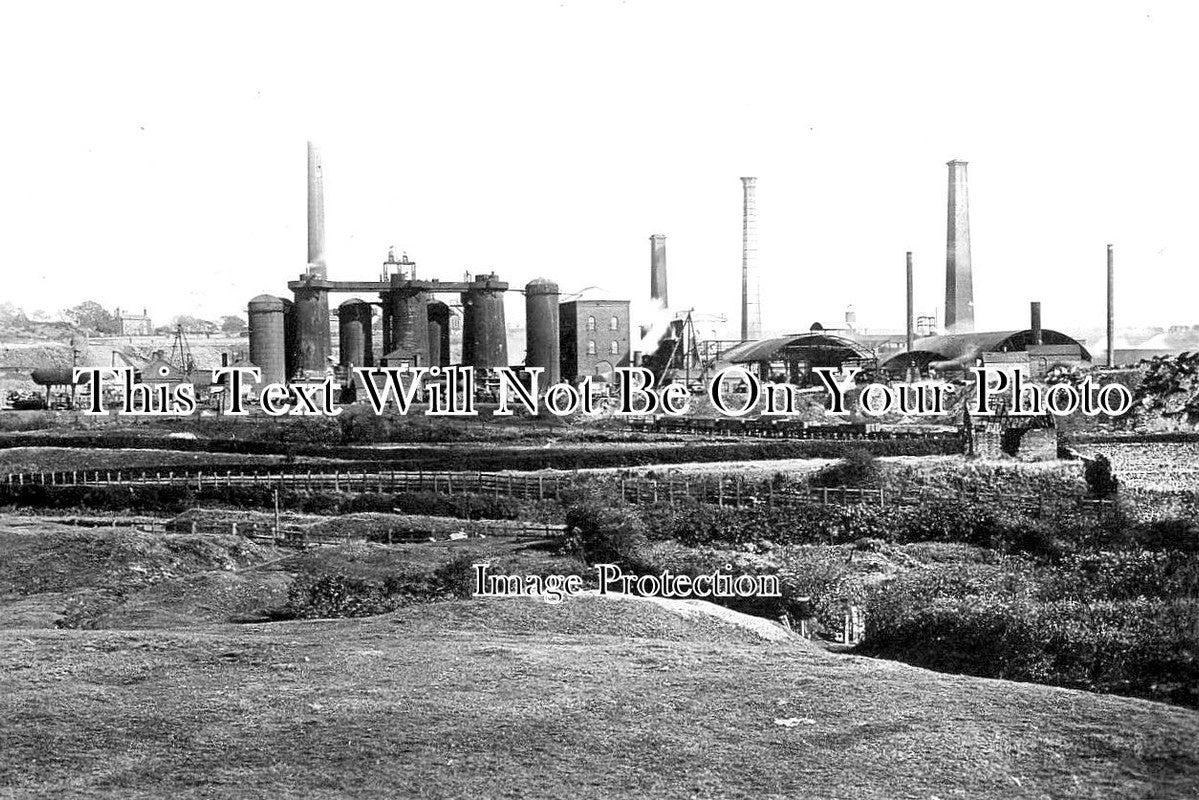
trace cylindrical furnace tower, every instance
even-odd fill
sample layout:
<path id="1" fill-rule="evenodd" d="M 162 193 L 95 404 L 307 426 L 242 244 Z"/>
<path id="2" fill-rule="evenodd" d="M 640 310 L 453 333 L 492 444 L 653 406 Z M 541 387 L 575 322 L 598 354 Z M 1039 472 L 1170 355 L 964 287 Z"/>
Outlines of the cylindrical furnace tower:
<path id="1" fill-rule="evenodd" d="M 329 320 L 328 291 L 322 288 L 298 288 L 294 290 L 296 323 L 299 353 L 298 369 L 321 373 L 327 368 L 331 345 Z"/>
<path id="2" fill-rule="evenodd" d="M 526 325 L 527 349 L 525 367 L 540 367 L 544 369 L 540 386 L 547 387 L 560 382 L 559 286 L 548 279 L 539 278 L 528 283 L 525 288 L 526 300 Z"/>
<path id="3" fill-rule="evenodd" d="M 299 342 L 294 302 L 283 297 L 285 359 L 285 371 L 286 379 L 290 380 L 296 373 L 299 368 L 300 359 Z"/>
<path id="4" fill-rule="evenodd" d="M 372 318 L 372 308 L 370 304 L 360 299 L 351 299 L 341 303 L 338 310 L 339 322 L 339 345 L 340 363 L 342 367 L 368 367 L 373 365 Z"/>
<path id="5" fill-rule="evenodd" d="M 264 294 L 251 299 L 248 304 L 250 361 L 261 370 L 263 383 L 283 383 L 286 379 L 286 347 L 284 301 L 280 298 Z"/>
<path id="6" fill-rule="evenodd" d="M 392 339 L 391 320 L 391 310 L 390 297 L 389 293 L 381 293 L 380 297 L 381 301 L 381 334 L 382 338 L 381 347 L 381 355 L 384 359 L 394 348 Z"/>
<path id="7" fill-rule="evenodd" d="M 463 314 L 463 363 L 480 369 L 491 369 L 508 366 L 506 327 L 504 312 L 504 293 L 508 286 L 498 280 L 495 274 L 476 276 L 470 288 L 462 294 Z"/>
<path id="8" fill-rule="evenodd" d="M 450 366 L 450 319 L 451 313 L 448 305 L 441 301 L 431 300 L 427 306 L 428 333 L 429 345 L 429 365 L 434 366 Z"/>
<path id="9" fill-rule="evenodd" d="M 427 306 L 429 297 L 425 286 L 407 280 L 402 288 L 393 288 L 388 294 L 387 303 L 391 310 L 390 323 L 392 352 L 388 353 L 390 366 L 397 366 L 391 362 L 408 361 L 413 367 L 425 367 L 430 365 L 429 327 Z M 392 276 L 392 286 L 401 285 L 400 275 Z M 390 358 L 394 352 L 396 358 Z"/>

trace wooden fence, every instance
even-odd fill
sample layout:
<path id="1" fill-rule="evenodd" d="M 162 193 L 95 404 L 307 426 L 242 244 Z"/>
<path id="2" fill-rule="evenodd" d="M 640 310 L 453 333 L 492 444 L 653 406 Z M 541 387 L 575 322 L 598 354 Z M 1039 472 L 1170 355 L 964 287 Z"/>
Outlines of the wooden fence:
<path id="1" fill-rule="evenodd" d="M 1080 496 L 988 491 L 957 491 L 951 494 L 921 491 L 889 492 L 881 488 L 790 486 L 783 490 L 777 489 L 771 481 L 721 477 L 710 478 L 701 476 L 696 478 L 663 480 L 625 478 L 620 481 L 620 492 L 624 500 L 635 503 L 674 503 L 687 498 L 701 502 L 731 507 L 762 506 L 769 508 L 790 508 L 817 505 L 900 507 L 925 507 L 932 503 L 950 501 L 1005 509 L 1033 516 L 1044 516 L 1070 511 L 1103 519 L 1117 516 L 1120 510 L 1114 501 Z"/>
<path id="2" fill-rule="evenodd" d="M 371 493 L 430 492 L 452 494 L 470 493 L 526 499 L 557 499 L 573 482 L 570 477 L 548 474 L 526 474 L 491 472 L 436 472 L 359 468 L 349 469 L 266 472 L 259 469 L 133 469 L 115 470 L 85 470 L 8 474 L 2 479 L 6 486 L 35 485 L 58 486 L 136 486 L 140 485 L 189 487 L 199 491 L 205 488 L 236 487 L 255 487 L 322 491 Z"/>
<path id="3" fill-rule="evenodd" d="M 54 486 L 180 486 L 198 490 L 228 487 L 259 487 L 267 489 L 372 493 L 431 492 L 451 495 L 469 493 L 529 500 L 561 499 L 563 491 L 604 480 L 603 476 L 534 473 L 402 471 L 370 468 L 266 472 L 262 470 L 191 468 L 170 469 L 139 468 L 115 470 L 86 470 L 8 474 L 1 479 L 5 486 L 37 485 Z M 619 477 L 619 494 L 628 503 L 673 503 L 685 499 L 731 507 L 758 506 L 787 508 L 812 505 L 856 505 L 917 507 L 940 501 L 983 504 L 1039 517 L 1069 511 L 1105 518 L 1118 514 L 1115 502 L 1078 496 L 986 491 L 926 492 L 922 491 L 890 492 L 876 488 L 790 486 L 779 490 L 769 478 L 698 476 L 664 479 Z"/>
<path id="4" fill-rule="evenodd" d="M 887 504 L 886 494 L 883 489 L 838 487 L 789 487 L 785 490 L 776 490 L 771 480 L 754 481 L 741 478 L 700 477 L 688 479 L 661 480 L 626 478 L 620 481 L 621 498 L 633 503 L 660 502 L 671 504 L 686 497 L 701 502 L 734 507 L 764 505 L 769 508 L 813 504 L 861 505 L 865 504 L 883 506 Z"/>

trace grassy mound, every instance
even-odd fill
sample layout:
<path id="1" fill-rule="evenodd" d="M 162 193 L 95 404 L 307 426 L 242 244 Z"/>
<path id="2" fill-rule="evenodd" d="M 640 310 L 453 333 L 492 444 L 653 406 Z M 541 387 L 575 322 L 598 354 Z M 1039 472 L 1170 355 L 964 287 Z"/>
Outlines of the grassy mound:
<path id="1" fill-rule="evenodd" d="M 454 797 L 644 797 L 797 798 L 1190 796 L 1199 777 L 1199 714 L 1159 704 L 1028 685 L 936 674 L 894 663 L 830 655 L 797 643 L 766 643 L 724 626 L 716 630 L 645 605 L 578 598 L 555 607 L 529 600 L 446 602 L 372 619 L 213 628 L 197 631 L 0 631 L 0 674 L 6 675 L 5 712 L 0 718 L 0 786 L 18 795 L 97 797 L 155 796 Z"/>

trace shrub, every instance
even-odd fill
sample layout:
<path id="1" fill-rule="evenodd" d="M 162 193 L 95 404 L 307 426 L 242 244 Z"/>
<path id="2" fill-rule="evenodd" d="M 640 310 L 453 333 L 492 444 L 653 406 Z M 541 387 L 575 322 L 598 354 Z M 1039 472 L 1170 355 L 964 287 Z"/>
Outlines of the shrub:
<path id="1" fill-rule="evenodd" d="M 1199 705 L 1199 663 L 1195 656 L 1195 632 L 1199 623 L 1199 603 L 1194 599 L 1199 580 L 1199 559 L 1183 554 L 1090 553 L 1065 556 L 1057 566 L 1037 566 L 1027 559 L 1008 557 L 993 565 L 939 565 L 917 570 L 871 588 L 866 595 L 866 638 L 859 650 L 938 670 L 1045 683 Z"/>
<path id="2" fill-rule="evenodd" d="M 879 472 L 875 457 L 870 451 L 862 448 L 851 449 L 839 462 L 824 467 L 811 476 L 811 485 L 821 487 L 860 487 L 874 484 L 877 480 Z"/>
<path id="3" fill-rule="evenodd" d="M 589 563 L 616 563 L 635 567 L 640 564 L 642 552 L 648 543 L 645 526 L 635 511 L 625 506 L 614 507 L 599 500 L 589 500 L 570 506 L 566 512 L 566 524 L 569 530 L 575 532 L 581 556 Z"/>
<path id="4" fill-rule="evenodd" d="M 1118 489 L 1119 483 L 1113 474 L 1110 460 L 1105 456 L 1101 454 L 1085 462 L 1084 476 L 1091 494 L 1099 498 L 1106 498 L 1115 495 Z"/>
<path id="5" fill-rule="evenodd" d="M 435 569 L 432 575 L 432 589 L 439 594 L 461 598 L 469 598 L 473 596 L 475 585 L 475 579 L 473 567 L 475 559 L 461 554 L 449 562 Z"/>
<path id="6" fill-rule="evenodd" d="M 295 581 L 289 589 L 288 606 L 295 616 L 302 618 L 335 618 L 368 616 L 393 610 L 401 605 L 398 592 L 385 591 L 384 585 L 364 579 L 335 574 L 336 575 L 302 576 Z"/>
<path id="7" fill-rule="evenodd" d="M 1132 532 L 1133 539 L 1137 545 L 1149 549 L 1172 550 L 1190 553 L 1199 552 L 1199 525 L 1194 520 L 1177 517 L 1168 517 L 1144 523 L 1135 527 Z"/>

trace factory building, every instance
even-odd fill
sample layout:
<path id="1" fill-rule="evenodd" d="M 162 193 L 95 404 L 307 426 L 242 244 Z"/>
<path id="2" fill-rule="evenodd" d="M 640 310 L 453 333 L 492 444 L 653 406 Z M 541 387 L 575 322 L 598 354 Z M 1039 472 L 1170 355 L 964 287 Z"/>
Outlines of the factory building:
<path id="1" fill-rule="evenodd" d="M 629 300 L 580 299 L 563 303 L 559 306 L 559 330 L 561 377 L 574 384 L 586 376 L 597 376 L 610 380 L 616 367 L 629 366 L 631 339 Z"/>
<path id="2" fill-rule="evenodd" d="M 1015 365 L 1023 366 L 1032 375 L 1041 376 L 1056 366 L 1089 366 L 1092 360 L 1091 355 L 1079 341 L 1065 334 L 1047 329 L 1030 329 L 1020 330 L 948 334 L 917 339 L 913 350 L 895 355 L 880 364 L 881 369 L 902 376 L 912 369 L 921 375 L 937 374 L 943 376 L 959 373 L 976 366 Z"/>
<path id="3" fill-rule="evenodd" d="M 814 379 L 810 371 L 817 367 L 841 368 L 845 366 L 863 365 L 873 359 L 874 353 L 861 343 L 841 334 L 821 329 L 817 329 L 804 333 L 740 343 L 721 353 L 715 367 L 717 371 L 725 365 L 741 366 L 763 380 L 784 381 L 801 386 L 811 385 Z"/>

